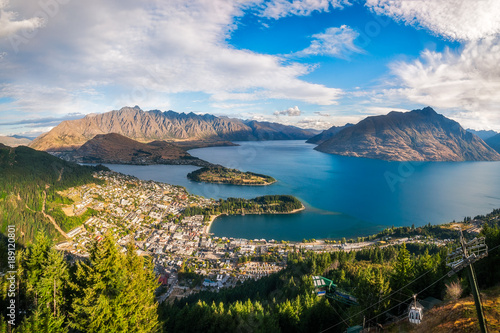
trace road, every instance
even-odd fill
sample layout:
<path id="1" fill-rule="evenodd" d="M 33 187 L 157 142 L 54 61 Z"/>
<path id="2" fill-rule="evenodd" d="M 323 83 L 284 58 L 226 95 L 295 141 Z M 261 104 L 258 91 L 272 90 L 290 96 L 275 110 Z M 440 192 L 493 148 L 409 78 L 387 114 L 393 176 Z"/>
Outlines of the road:
<path id="1" fill-rule="evenodd" d="M 44 191 L 44 197 L 42 209 L 42 213 L 45 217 L 49 219 L 52 224 L 53 224 L 57 231 L 67 239 L 71 238 L 59 227 L 59 226 L 56 222 L 53 217 L 45 213 L 46 201 L 46 191 Z"/>

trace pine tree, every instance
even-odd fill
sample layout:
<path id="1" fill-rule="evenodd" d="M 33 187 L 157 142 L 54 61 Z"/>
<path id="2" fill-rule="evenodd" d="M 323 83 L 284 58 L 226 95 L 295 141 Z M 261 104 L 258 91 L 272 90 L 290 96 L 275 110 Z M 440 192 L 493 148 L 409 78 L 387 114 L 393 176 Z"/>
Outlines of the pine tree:
<path id="1" fill-rule="evenodd" d="M 154 295 L 155 290 L 158 286 L 157 279 L 153 271 L 153 265 L 151 261 L 137 255 L 134 246 L 131 242 L 127 248 L 125 259 L 126 288 L 122 292 L 123 296 L 121 306 L 124 310 L 125 317 L 128 318 L 128 328 L 130 332 L 146 333 L 156 331 L 158 327 L 157 305 Z"/>
<path id="2" fill-rule="evenodd" d="M 69 274 L 67 265 L 64 260 L 63 255 L 53 248 L 51 243 L 43 234 L 39 234 L 36 238 L 36 244 L 29 244 L 26 251 L 20 251 L 21 258 L 18 272 L 24 284 L 22 288 L 26 293 L 28 314 L 17 329 L 16 332 L 68 332 L 64 323 L 67 301 L 64 295 L 68 286 L 69 280 Z"/>
<path id="3" fill-rule="evenodd" d="M 378 269 L 374 279 L 375 289 L 378 294 L 378 298 L 377 302 L 378 304 L 376 308 L 378 310 L 374 313 L 379 313 L 385 310 L 385 309 L 389 304 L 389 300 L 387 299 L 383 301 L 380 300 L 384 299 L 389 294 L 391 290 L 390 287 L 389 282 L 388 280 L 384 278 L 384 273 L 383 275 L 382 269 Z"/>
<path id="4" fill-rule="evenodd" d="M 157 281 L 154 275 L 151 262 L 136 255 L 134 246 L 130 244 L 125 255 L 119 252 L 112 236 L 107 234 L 100 243 L 94 243 L 90 251 L 90 263 L 77 263 L 76 280 L 74 287 L 77 296 L 73 303 L 73 310 L 70 316 L 70 326 L 82 332 L 156 332 L 159 326 L 157 315 L 157 304 L 154 298 L 154 291 L 157 286 Z"/>
<path id="5" fill-rule="evenodd" d="M 404 242 L 398 253 L 393 266 L 393 273 L 391 279 L 391 285 L 393 290 L 398 290 L 402 288 L 404 289 L 399 292 L 404 298 L 412 293 L 406 286 L 411 280 L 414 274 L 413 270 L 414 266 L 411 259 L 410 254 L 406 247 Z"/>

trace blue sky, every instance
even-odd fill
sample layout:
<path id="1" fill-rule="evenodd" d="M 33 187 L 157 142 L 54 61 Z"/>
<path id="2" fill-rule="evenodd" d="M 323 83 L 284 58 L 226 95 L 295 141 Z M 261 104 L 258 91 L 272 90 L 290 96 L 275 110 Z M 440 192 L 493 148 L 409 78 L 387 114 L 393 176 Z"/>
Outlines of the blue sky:
<path id="1" fill-rule="evenodd" d="M 48 130 L 61 120 L 77 118 L 89 113 L 104 112 L 138 104 L 143 110 L 155 109 L 205 113 L 248 119 L 273 121 L 309 128 L 323 129 L 394 110 L 409 110 L 430 105 L 439 112 L 458 121 L 465 127 L 500 130 L 500 65 L 500 0 L 471 1 L 463 0 L 434 1 L 430 0 L 150 0 L 109 0 L 103 1 L 47 0 L 39 1 L 0 1 L 0 135 L 22 134 L 36 135 Z"/>

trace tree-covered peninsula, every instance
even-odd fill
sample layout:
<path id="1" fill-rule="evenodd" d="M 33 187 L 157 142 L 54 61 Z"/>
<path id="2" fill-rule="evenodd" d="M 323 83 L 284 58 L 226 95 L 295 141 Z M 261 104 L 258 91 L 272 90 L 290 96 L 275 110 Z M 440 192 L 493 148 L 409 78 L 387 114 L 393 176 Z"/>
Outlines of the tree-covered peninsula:
<path id="1" fill-rule="evenodd" d="M 230 215 L 247 214 L 281 214 L 292 213 L 304 209 L 303 205 L 296 197 L 289 195 L 266 195 L 250 199 L 236 198 L 220 199 L 217 205 L 210 207 L 203 208 L 194 206 L 195 207 L 187 207 L 182 214 L 185 216 L 204 215 L 207 220 L 209 216 L 224 214 Z"/>
<path id="2" fill-rule="evenodd" d="M 277 181 L 274 178 L 266 175 L 249 172 L 243 172 L 236 169 L 232 169 L 221 166 L 216 166 L 212 167 L 204 167 L 187 174 L 188 179 L 199 182 L 203 182 L 221 184 L 246 185 L 269 185 Z"/>

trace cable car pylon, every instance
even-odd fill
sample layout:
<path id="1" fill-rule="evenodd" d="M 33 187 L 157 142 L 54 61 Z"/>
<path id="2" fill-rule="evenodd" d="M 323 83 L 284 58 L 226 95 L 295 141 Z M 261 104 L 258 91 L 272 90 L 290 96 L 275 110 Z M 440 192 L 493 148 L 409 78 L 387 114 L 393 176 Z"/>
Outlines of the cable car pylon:
<path id="1" fill-rule="evenodd" d="M 480 328 L 482 333 L 488 333 L 484 317 L 480 296 L 478 289 L 475 272 L 472 264 L 482 258 L 486 257 L 488 254 L 488 248 L 485 242 L 485 237 L 476 238 L 466 243 L 465 239 L 464 239 L 462 230 L 460 227 L 460 246 L 450 252 L 447 257 L 447 266 L 451 267 L 452 270 L 447 275 L 451 276 L 466 266 L 473 296 Z"/>

